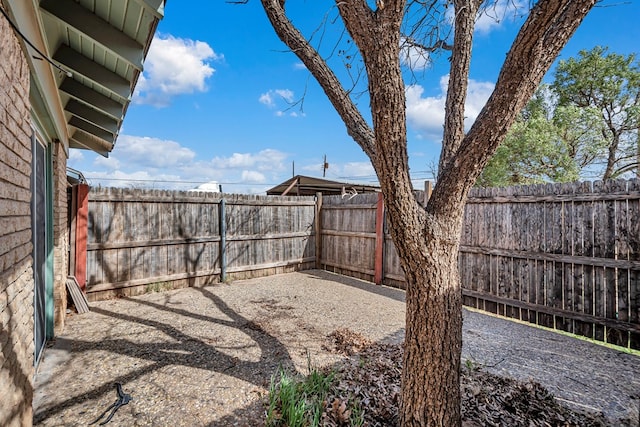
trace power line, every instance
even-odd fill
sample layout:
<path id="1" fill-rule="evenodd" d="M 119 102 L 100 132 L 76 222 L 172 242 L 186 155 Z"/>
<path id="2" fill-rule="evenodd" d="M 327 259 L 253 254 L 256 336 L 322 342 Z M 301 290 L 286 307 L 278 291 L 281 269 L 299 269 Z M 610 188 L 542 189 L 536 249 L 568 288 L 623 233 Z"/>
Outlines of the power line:
<path id="1" fill-rule="evenodd" d="M 33 49 L 40 55 L 40 57 L 32 56 L 35 59 L 41 60 L 45 60 L 57 69 L 61 71 L 71 78 L 73 75 L 70 71 L 63 68 L 38 49 L 18 28 L 13 22 L 10 18 L 5 10 L 0 6 L 0 12 L 6 19 L 9 24 L 17 35 L 23 40 Z"/>
<path id="2" fill-rule="evenodd" d="M 213 180 L 205 181 L 189 181 L 185 180 L 151 179 L 141 179 L 119 178 L 110 178 L 98 177 L 86 176 L 85 178 L 88 180 L 103 181 L 119 181 L 149 183 L 165 183 L 188 184 L 204 184 L 211 183 Z M 273 183 L 257 183 L 235 182 L 221 182 L 215 181 L 216 184 L 225 185 L 272 185 L 274 186 L 279 184 Z"/>

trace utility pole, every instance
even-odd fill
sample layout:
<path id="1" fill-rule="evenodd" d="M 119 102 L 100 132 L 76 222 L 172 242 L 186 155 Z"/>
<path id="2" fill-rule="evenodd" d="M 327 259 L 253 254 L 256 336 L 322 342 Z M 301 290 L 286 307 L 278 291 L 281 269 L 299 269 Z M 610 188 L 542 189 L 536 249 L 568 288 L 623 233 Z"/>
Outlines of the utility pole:
<path id="1" fill-rule="evenodd" d="M 324 155 L 323 168 L 323 177 L 327 176 L 326 175 L 326 170 L 328 169 L 329 165 L 327 162 L 326 154 Z"/>

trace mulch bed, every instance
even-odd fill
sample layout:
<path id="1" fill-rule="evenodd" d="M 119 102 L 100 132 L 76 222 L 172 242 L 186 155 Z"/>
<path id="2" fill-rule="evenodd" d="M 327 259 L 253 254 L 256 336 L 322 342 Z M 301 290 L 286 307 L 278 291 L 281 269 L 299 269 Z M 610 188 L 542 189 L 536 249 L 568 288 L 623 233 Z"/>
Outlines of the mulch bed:
<path id="1" fill-rule="evenodd" d="M 345 328 L 330 333 L 328 349 L 348 357 L 330 368 L 337 372 L 337 381 L 327 401 L 324 417 L 324 426 L 343 426 L 345 408 L 349 407 L 349 399 L 359 401 L 364 409 L 365 425 L 372 427 L 398 425 L 398 405 L 400 397 L 400 377 L 402 361 L 402 349 L 401 345 L 376 343 L 359 334 Z M 610 425 L 601 414 L 575 412 L 559 404 L 550 392 L 537 382 L 521 382 L 483 372 L 480 366 L 466 364 L 462 367 L 461 380 L 463 427 L 486 426 L 567 426 L 593 427 Z"/>

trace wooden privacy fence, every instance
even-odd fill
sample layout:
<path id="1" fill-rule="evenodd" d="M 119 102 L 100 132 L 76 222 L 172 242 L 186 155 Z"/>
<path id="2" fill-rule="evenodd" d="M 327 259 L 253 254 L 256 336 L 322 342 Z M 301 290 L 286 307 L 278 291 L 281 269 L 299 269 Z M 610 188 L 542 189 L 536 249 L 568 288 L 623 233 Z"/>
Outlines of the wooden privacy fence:
<path id="1" fill-rule="evenodd" d="M 233 278 L 245 278 L 311 268 L 315 265 L 315 233 L 314 224 L 316 204 L 313 197 L 293 197 L 230 195 L 214 193 L 105 188 L 96 188 L 89 192 L 88 215 L 86 290 L 90 300 L 118 294 L 130 295 L 152 289 L 205 284 Z"/>
<path id="2" fill-rule="evenodd" d="M 245 278 L 317 267 L 379 283 L 404 288 L 404 277 L 394 245 L 386 229 L 384 206 L 381 194 L 364 194 L 353 197 L 300 197 L 254 196 L 130 189 L 97 189 L 90 190 L 87 216 L 88 230 L 86 249 L 86 289 L 90 300 L 117 294 L 133 294 L 160 287 L 199 285 L 235 278 Z M 459 257 L 459 263 L 465 304 L 484 310 L 640 350 L 640 180 L 514 187 L 498 189 L 473 189 L 466 207 Z M 422 202 L 426 199 L 424 192 L 418 191 L 415 196 Z"/>
<path id="3" fill-rule="evenodd" d="M 640 180 L 527 186 L 496 189 L 473 189 L 466 207 L 459 257 L 459 263 L 465 304 L 495 313 L 640 350 Z M 384 229 L 384 205 L 377 195 L 360 195 L 348 200 L 333 196 L 322 199 L 321 220 L 321 263 L 327 270 L 404 288 L 404 277 L 393 243 Z M 416 197 L 422 201 L 425 193 L 417 192 Z"/>

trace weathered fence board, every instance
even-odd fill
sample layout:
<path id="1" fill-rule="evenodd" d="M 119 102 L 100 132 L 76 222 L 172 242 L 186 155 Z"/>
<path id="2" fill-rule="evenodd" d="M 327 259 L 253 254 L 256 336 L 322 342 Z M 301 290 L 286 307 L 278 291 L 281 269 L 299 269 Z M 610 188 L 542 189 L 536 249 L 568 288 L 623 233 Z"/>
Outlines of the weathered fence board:
<path id="1" fill-rule="evenodd" d="M 481 252 L 488 251 L 499 258 L 498 288 L 487 296 L 514 299 L 537 305 L 540 312 L 547 312 L 550 316 L 538 316 L 538 323 L 621 345 L 638 347 L 636 334 L 640 331 L 637 319 L 638 308 L 635 282 L 632 290 L 631 277 L 636 277 L 640 266 L 637 262 L 638 251 L 631 248 L 639 238 L 637 226 L 633 225 L 638 214 L 634 209 L 640 197 L 637 181 L 611 181 L 605 182 L 520 187 L 515 189 L 502 189 L 488 197 L 475 189 L 470 198 L 465 221 L 472 220 L 475 224 L 495 222 L 495 229 L 500 231 L 478 251 L 477 241 L 463 233 L 461 251 Z M 482 264 L 487 262 L 477 255 L 460 263 L 461 272 L 471 264 Z M 513 281 L 512 288 L 503 286 L 509 275 Z M 481 233 L 481 226 L 470 228 Z M 522 312 L 511 311 L 523 319 Z M 485 212 L 479 216 L 478 205 Z M 531 295 L 523 294 L 526 288 Z M 470 286 L 463 283 L 465 290 Z"/>
<path id="2" fill-rule="evenodd" d="M 506 188 L 472 189 L 466 208 L 460 246 L 459 263 L 465 304 L 503 315 L 632 348 L 640 349 L 640 180 L 536 185 Z M 374 281 L 375 195 L 359 195 L 349 200 L 334 196 L 324 198 L 322 212 L 322 263 L 327 269 Z M 384 283 L 404 288 L 404 277 L 394 245 L 385 227 L 383 270 Z M 418 192 L 416 198 L 422 202 L 425 196 Z"/>
<path id="3" fill-rule="evenodd" d="M 320 259 L 321 267 L 339 273 L 343 272 L 373 282 L 375 277 L 376 214 L 377 194 L 363 194 L 352 198 L 343 198 L 339 196 L 332 196 L 324 197 L 321 212 L 321 219 L 322 251 Z"/>
<path id="4" fill-rule="evenodd" d="M 313 267 L 315 260 L 315 203 L 313 197 L 269 197 L 130 189 L 97 189 L 90 190 L 87 256 L 87 291 L 90 299 L 119 294 L 133 294 L 158 287 L 172 287 L 203 284 L 218 281 L 222 272 L 221 253 L 225 253 L 227 262 L 225 266 L 230 278 L 243 278 Z M 220 223 L 220 201 L 225 198 L 225 237 L 223 246 Z"/>

